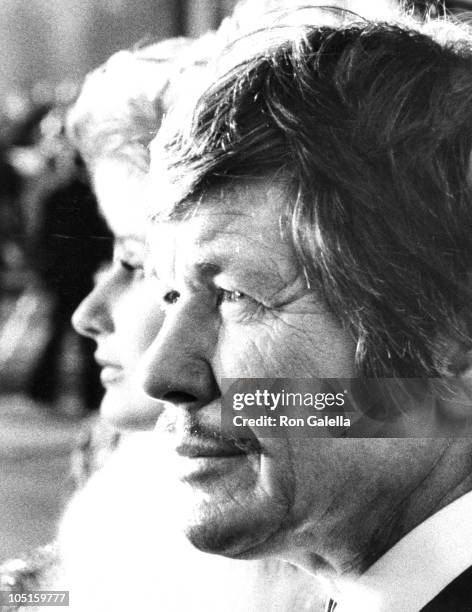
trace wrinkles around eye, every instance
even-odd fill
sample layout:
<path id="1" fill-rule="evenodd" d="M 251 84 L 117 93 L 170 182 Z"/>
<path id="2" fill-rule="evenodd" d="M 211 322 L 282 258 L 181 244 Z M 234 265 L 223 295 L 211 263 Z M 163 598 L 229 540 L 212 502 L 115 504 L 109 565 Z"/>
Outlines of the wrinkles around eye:
<path id="1" fill-rule="evenodd" d="M 256 320 L 260 320 L 263 315 L 265 315 L 268 309 L 264 304 L 250 296 L 240 291 L 234 291 L 222 290 L 219 295 L 218 306 L 221 315 L 229 320 L 232 319 L 240 323 L 249 322 Z"/>

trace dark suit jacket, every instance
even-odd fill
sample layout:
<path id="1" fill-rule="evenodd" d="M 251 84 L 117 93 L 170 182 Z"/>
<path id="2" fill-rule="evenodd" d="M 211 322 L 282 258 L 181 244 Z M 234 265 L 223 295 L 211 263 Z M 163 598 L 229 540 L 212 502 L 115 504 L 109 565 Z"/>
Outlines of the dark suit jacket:
<path id="1" fill-rule="evenodd" d="M 421 610 L 421 612 L 472 612 L 472 567 L 466 570 L 444 589 L 443 591 Z"/>
<path id="2" fill-rule="evenodd" d="M 472 612 L 472 567 L 470 567 L 453 581 L 430 602 L 418 612 Z M 325 612 L 335 612 L 337 607 L 331 599 L 326 605 Z"/>

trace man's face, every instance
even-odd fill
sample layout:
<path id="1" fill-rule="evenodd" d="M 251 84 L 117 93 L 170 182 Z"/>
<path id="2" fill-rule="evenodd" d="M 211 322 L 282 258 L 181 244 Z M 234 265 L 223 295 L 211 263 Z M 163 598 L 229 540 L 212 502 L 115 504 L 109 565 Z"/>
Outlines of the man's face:
<path id="1" fill-rule="evenodd" d="M 367 504 L 378 496 L 377 480 L 385 486 L 397 453 L 389 451 L 384 467 L 377 464 L 385 454 L 385 441 L 353 440 L 262 438 L 259 430 L 253 427 L 249 441 L 218 437 L 222 378 L 348 378 L 354 376 L 354 341 L 327 310 L 314 287 L 309 289 L 288 238 L 284 236 L 283 219 L 287 198 L 281 184 L 264 180 L 208 197 L 188 219 L 157 227 L 151 235 L 151 255 L 156 274 L 165 284 L 166 322 L 146 355 L 145 386 L 150 395 L 168 402 L 157 427 L 163 431 L 163 444 L 167 449 L 168 472 L 176 474 L 185 491 L 187 534 L 198 548 L 233 556 L 247 556 L 286 546 L 289 536 L 309 532 L 318 549 L 329 556 L 327 548 L 345 535 L 352 520 L 358 528 Z M 372 487 L 358 495 L 364 480 Z"/>

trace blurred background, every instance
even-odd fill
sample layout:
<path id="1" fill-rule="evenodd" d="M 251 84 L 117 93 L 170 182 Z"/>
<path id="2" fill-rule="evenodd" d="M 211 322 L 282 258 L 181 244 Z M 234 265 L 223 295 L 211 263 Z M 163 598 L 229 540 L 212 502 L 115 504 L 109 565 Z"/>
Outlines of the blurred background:
<path id="1" fill-rule="evenodd" d="M 72 312 L 91 287 L 93 272 L 108 255 L 110 243 L 105 226 L 96 214 L 94 197 L 89 189 L 83 168 L 62 136 L 62 120 L 67 106 L 74 98 L 85 74 L 108 58 L 114 52 L 143 40 L 182 35 L 197 36 L 217 26 L 236 4 L 235 0 L 0 0 L 0 438 L 0 562 L 51 540 L 69 489 L 70 456 L 83 420 L 97 409 L 101 393 L 93 358 L 93 345 L 74 334 L 69 323 Z M 447 9 L 469 19 L 472 0 L 446 2 Z M 443 10 L 442 3 L 424 1 L 410 2 L 419 12 L 433 8 Z"/>
<path id="2" fill-rule="evenodd" d="M 96 213 L 94 198 L 88 187 L 85 173 L 62 137 L 62 120 L 68 104 L 73 100 L 86 73 L 106 60 L 112 53 L 142 41 L 184 34 L 196 36 L 219 25 L 222 18 L 233 10 L 233 0 L 1 0 L 0 9 L 0 357 L 0 561 L 25 554 L 31 549 L 51 541 L 56 523 L 70 490 L 70 458 L 84 419 L 96 410 L 102 393 L 93 357 L 94 343 L 80 338 L 70 328 L 70 315 L 91 288 L 92 274 L 111 251 L 107 230 Z"/>

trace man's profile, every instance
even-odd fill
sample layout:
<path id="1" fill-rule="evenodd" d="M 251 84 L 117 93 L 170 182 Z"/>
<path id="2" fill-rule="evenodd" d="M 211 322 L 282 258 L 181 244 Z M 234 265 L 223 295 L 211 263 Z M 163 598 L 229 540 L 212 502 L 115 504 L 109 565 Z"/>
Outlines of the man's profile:
<path id="1" fill-rule="evenodd" d="M 279 557 L 298 564 L 331 582 L 340 599 L 338 610 L 472 610 L 472 594 L 455 580 L 472 566 L 472 530 L 466 517 L 472 510 L 472 442 L 467 439 L 430 438 L 392 439 L 272 439 L 262 437 L 256 426 L 241 439 L 218 435 L 222 378 L 358 378 L 437 379 L 469 402 L 471 346 L 472 195 L 469 182 L 469 163 L 472 144 L 472 49 L 465 43 L 439 43 L 425 33 L 404 27 L 360 23 L 345 28 L 309 28 L 244 60 L 201 95 L 190 122 L 181 122 L 177 131 L 164 127 L 154 148 L 155 173 L 164 170 L 173 195 L 169 214 L 156 225 L 152 261 L 162 282 L 167 321 L 147 354 L 145 387 L 150 395 L 168 404 L 162 420 L 171 451 L 168 456 L 186 491 L 188 537 L 201 550 L 238 558 Z M 438 420 L 467 418 L 445 401 L 434 405 Z"/>

